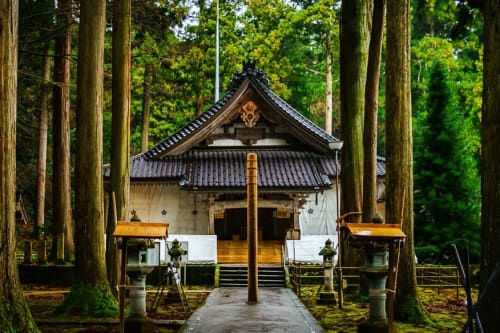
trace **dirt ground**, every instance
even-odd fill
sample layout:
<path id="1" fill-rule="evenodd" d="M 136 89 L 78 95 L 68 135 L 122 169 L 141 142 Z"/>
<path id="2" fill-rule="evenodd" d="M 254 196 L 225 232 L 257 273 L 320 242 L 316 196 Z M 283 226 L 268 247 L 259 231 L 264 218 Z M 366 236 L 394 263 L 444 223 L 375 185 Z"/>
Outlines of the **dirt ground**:
<path id="1" fill-rule="evenodd" d="M 31 310 L 33 316 L 40 330 L 45 333 L 82 332 L 107 333 L 119 332 L 119 317 L 109 318 L 85 318 L 74 316 L 55 316 L 52 311 L 64 300 L 64 296 L 68 293 L 68 288 L 51 287 L 36 285 L 24 285 L 25 295 Z M 158 320 L 157 327 L 157 332 L 176 332 L 184 320 L 196 309 L 203 304 L 212 287 L 198 286 L 185 288 L 185 292 L 189 307 L 186 312 L 181 302 L 176 300 L 169 300 L 165 292 L 160 299 L 156 311 L 150 311 L 151 306 L 156 295 L 157 289 L 148 289 L 146 305 L 149 317 L 154 320 Z"/>
<path id="2" fill-rule="evenodd" d="M 110 333 L 119 332 L 118 317 L 112 318 L 90 318 L 54 316 L 52 312 L 56 306 L 62 302 L 68 289 L 64 288 L 30 285 L 24 286 L 25 296 L 40 330 L 46 333 L 79 332 Z M 430 318 L 430 322 L 414 324 L 397 322 L 396 326 L 399 332 L 411 333 L 426 332 L 460 332 L 463 324 L 466 320 L 467 316 L 464 293 L 455 289 L 447 289 L 438 291 L 434 289 L 420 289 L 419 294 Z M 366 319 L 369 311 L 369 303 L 365 300 L 361 301 L 354 297 L 345 297 L 344 306 L 341 311 L 337 305 L 320 305 L 316 302 L 318 287 L 302 288 L 300 299 L 327 332 L 346 333 L 357 332 L 357 326 Z M 163 296 L 156 311 L 148 313 L 149 317 L 158 321 L 157 332 L 176 332 L 187 317 L 182 304 L 177 301 L 166 301 Z M 185 287 L 186 295 L 191 313 L 204 303 L 212 288 L 207 286 L 198 286 L 196 287 Z M 149 289 L 147 295 L 147 306 L 149 310 L 155 296 L 156 289 Z"/>

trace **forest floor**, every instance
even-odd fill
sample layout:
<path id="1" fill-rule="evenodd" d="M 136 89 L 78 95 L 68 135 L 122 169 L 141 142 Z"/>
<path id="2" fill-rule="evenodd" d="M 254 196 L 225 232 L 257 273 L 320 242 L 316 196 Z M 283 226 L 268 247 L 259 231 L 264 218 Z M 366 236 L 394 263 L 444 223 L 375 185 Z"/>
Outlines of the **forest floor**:
<path id="1" fill-rule="evenodd" d="M 69 289 L 34 285 L 25 285 L 24 289 L 26 298 L 40 330 L 45 333 L 80 332 L 98 333 L 111 332 L 119 332 L 118 317 L 112 318 L 88 318 L 54 315 L 53 311 L 62 301 Z M 396 326 L 399 332 L 440 332 L 460 332 L 467 316 L 464 293 L 460 291 L 458 295 L 455 289 L 442 289 L 439 294 L 436 289 L 420 289 L 420 295 L 422 302 L 429 314 L 430 322 L 415 324 L 397 322 Z M 316 298 L 318 287 L 302 288 L 300 299 L 327 332 L 346 333 L 357 332 L 357 326 L 366 319 L 369 311 L 369 305 L 367 301 L 361 301 L 352 297 L 345 297 L 343 309 L 339 310 L 338 305 L 317 305 Z M 157 333 L 176 332 L 186 318 L 181 302 L 169 302 L 161 301 L 156 312 L 148 315 L 152 319 L 157 320 Z M 191 312 L 202 305 L 211 291 L 211 287 L 201 286 L 192 287 L 188 286 L 185 290 Z M 150 289 L 147 294 L 147 307 L 149 308 L 155 295 L 156 289 Z"/>

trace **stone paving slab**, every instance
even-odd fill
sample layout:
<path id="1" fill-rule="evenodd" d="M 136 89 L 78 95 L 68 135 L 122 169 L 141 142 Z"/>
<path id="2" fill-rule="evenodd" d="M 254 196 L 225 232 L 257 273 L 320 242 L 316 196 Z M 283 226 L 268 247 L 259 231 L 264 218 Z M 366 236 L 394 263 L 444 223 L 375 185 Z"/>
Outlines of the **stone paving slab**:
<path id="1" fill-rule="evenodd" d="M 322 328 L 294 293 L 289 288 L 259 288 L 258 299 L 258 304 L 247 304 L 248 294 L 247 288 L 216 288 L 207 298 L 206 303 L 195 311 L 179 331 L 187 333 L 244 333 L 255 332 L 264 333 L 268 332 L 277 333 L 283 332 L 304 333 L 316 333 L 323 332 Z"/>

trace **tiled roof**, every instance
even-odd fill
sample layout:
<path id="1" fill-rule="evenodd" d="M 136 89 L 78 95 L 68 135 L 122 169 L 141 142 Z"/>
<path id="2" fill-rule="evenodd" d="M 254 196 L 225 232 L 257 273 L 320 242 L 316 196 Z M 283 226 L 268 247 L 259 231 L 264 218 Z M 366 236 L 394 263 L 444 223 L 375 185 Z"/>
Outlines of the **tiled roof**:
<path id="1" fill-rule="evenodd" d="M 335 177 L 337 170 L 334 153 L 329 155 L 321 155 L 319 158 L 321 164 L 326 173 L 330 177 Z M 376 174 L 378 176 L 385 176 L 386 169 L 385 168 L 385 157 L 377 157 Z M 338 162 L 339 172 L 341 167 L 340 162 L 340 152 Z M 339 175 L 340 177 L 340 172 Z"/>
<path id="2" fill-rule="evenodd" d="M 258 187 L 269 189 L 317 189 L 329 187 L 331 183 L 318 160 L 319 155 L 309 152 L 268 150 L 256 151 L 258 163 Z M 246 184 L 246 156 L 249 151 L 239 150 L 207 151 L 193 151 L 189 154 L 192 161 L 185 179 L 184 187 L 211 188 L 244 188 Z"/>
<path id="3" fill-rule="evenodd" d="M 160 159 L 147 159 L 142 155 L 135 156 L 131 161 L 130 176 L 133 181 L 172 180 L 178 181 L 180 186 L 184 188 L 213 189 L 244 189 L 246 185 L 246 156 L 250 151 L 258 154 L 258 185 L 264 189 L 318 189 L 330 187 L 329 173 L 323 168 L 327 163 L 321 155 L 312 152 L 277 150 L 253 150 L 225 149 L 209 150 L 193 150 L 178 156 L 170 156 Z M 110 169 L 108 165 L 105 169 L 105 177 L 110 177 Z"/>
<path id="4" fill-rule="evenodd" d="M 169 156 L 168 158 L 152 160 L 146 159 L 143 154 L 132 156 L 130 168 L 130 178 L 137 180 L 150 180 L 173 179 L 177 179 L 185 175 L 186 169 L 185 156 Z M 108 179 L 111 175 L 111 166 L 108 164 L 104 166 L 104 177 Z"/>
<path id="5" fill-rule="evenodd" d="M 259 186 L 265 189 L 315 189 L 329 187 L 332 183 L 328 180 L 336 176 L 337 166 L 334 154 L 324 155 L 311 152 L 279 150 L 272 149 L 256 150 L 221 149 L 209 150 L 192 150 L 184 154 L 176 156 L 170 156 L 160 159 L 146 159 L 142 154 L 134 156 L 131 161 L 130 178 L 134 181 L 148 181 L 169 180 L 179 182 L 180 187 L 187 188 L 212 189 L 242 189 L 246 183 L 246 155 L 250 152 L 256 152 L 258 157 L 258 180 Z M 377 157 L 377 176 L 385 176 L 385 158 Z M 106 178 L 110 178 L 110 168 L 108 164 L 103 171 Z M 339 171 L 341 163 L 339 159 L 338 163 Z"/>
<path id="6" fill-rule="evenodd" d="M 306 132 L 327 147 L 331 143 L 339 142 L 340 140 L 330 135 L 298 112 L 292 107 L 278 96 L 270 89 L 269 82 L 262 70 L 257 70 L 252 66 L 245 66 L 242 72 L 237 72 L 224 96 L 200 116 L 185 126 L 180 129 L 170 137 L 159 143 L 143 154 L 146 159 L 162 157 L 166 152 L 196 133 L 201 128 L 209 122 L 213 120 L 223 110 L 225 106 L 247 79 L 251 81 L 261 94 L 265 98 L 280 112 L 284 115 L 286 119 L 290 119 L 290 124 L 299 128 Z"/>

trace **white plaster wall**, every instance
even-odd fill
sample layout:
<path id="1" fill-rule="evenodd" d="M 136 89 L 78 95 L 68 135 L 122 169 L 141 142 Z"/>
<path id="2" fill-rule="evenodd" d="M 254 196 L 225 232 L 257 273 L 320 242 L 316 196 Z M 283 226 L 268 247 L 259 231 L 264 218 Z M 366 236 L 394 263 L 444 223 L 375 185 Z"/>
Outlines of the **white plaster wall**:
<path id="1" fill-rule="evenodd" d="M 304 207 L 300 212 L 299 217 L 299 223 L 302 235 L 329 235 L 336 234 L 337 204 L 337 194 L 334 186 L 334 189 L 326 190 L 322 193 L 314 194 L 310 194 Z"/>
<path id="2" fill-rule="evenodd" d="M 131 184 L 130 189 L 130 202 L 129 207 L 130 211 L 135 210 L 142 221 L 149 222 L 165 222 L 169 223 L 169 234 L 208 234 L 208 210 L 206 206 L 206 202 L 201 202 L 199 194 L 196 197 L 196 204 L 197 214 L 193 214 L 194 205 L 194 195 L 190 192 L 181 190 L 176 183 L 168 184 L 164 183 L 160 184 L 155 184 L 144 183 L 140 184 Z M 164 216 L 161 211 L 167 211 Z"/>

